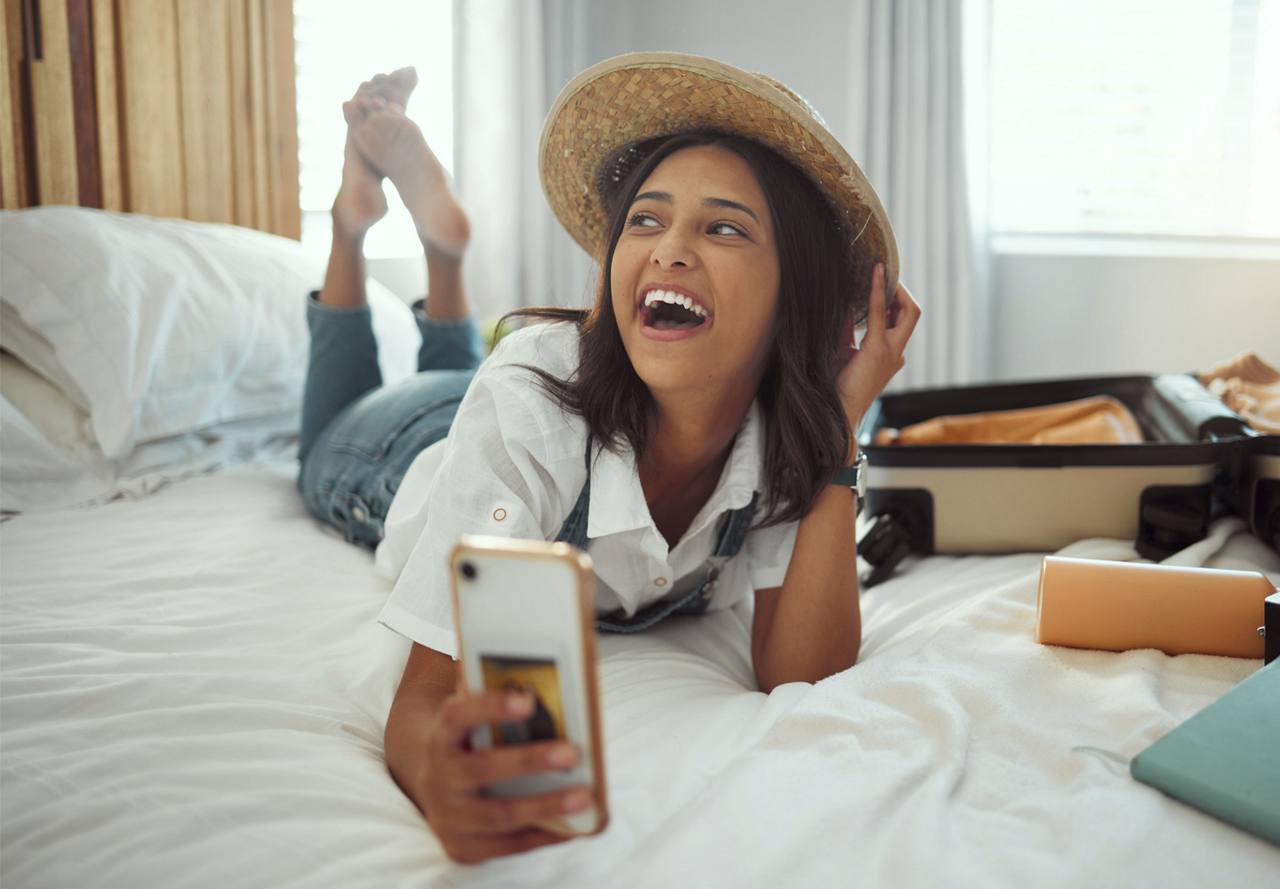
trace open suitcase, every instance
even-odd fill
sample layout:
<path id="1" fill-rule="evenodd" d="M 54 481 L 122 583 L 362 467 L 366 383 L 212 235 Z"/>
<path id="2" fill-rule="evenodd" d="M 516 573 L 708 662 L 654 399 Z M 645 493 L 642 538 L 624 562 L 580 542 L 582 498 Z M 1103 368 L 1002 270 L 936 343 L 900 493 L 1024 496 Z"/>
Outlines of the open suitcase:
<path id="1" fill-rule="evenodd" d="M 1191 373 L 1047 381 L 910 391 L 880 396 L 865 418 L 858 437 L 870 467 L 865 513 L 869 520 L 857 550 L 873 569 L 861 580 L 866 588 L 887 578 L 906 554 L 1054 551 L 1080 539 L 1099 536 L 1133 539 L 1141 556 L 1158 561 L 1204 537 L 1211 520 L 1226 512 L 1242 512 L 1248 498 L 1255 529 L 1279 521 L 1280 439 L 1260 437 Z M 875 445 L 876 433 L 883 428 L 901 428 L 943 415 L 968 414 L 1051 405 L 1099 395 L 1113 396 L 1132 412 L 1144 435 L 1142 444 L 1024 445 Z"/>
<path id="2" fill-rule="evenodd" d="M 1262 436 L 1258 435 L 1248 443 L 1239 482 L 1232 496 L 1233 511 L 1247 521 L 1257 537 L 1280 552 L 1280 435 Z"/>

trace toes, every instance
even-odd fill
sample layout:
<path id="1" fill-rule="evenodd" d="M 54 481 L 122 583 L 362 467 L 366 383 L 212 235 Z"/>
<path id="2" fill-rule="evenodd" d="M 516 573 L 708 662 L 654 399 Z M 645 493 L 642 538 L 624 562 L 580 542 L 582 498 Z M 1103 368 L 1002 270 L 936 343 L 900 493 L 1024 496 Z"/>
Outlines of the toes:
<path id="1" fill-rule="evenodd" d="M 370 93 L 381 97 L 389 103 L 397 104 L 403 109 L 407 104 L 408 99 L 418 82 L 416 71 L 412 66 L 398 69 L 390 74 L 378 73 L 368 83 Z"/>
<path id="2" fill-rule="evenodd" d="M 368 81 L 366 81 L 361 83 L 348 103 L 357 103 L 368 96 L 371 87 Z"/>
<path id="3" fill-rule="evenodd" d="M 418 78 L 415 67 L 409 66 L 396 70 L 392 75 L 392 79 L 396 83 L 398 94 L 402 103 L 406 100 L 418 84 Z"/>

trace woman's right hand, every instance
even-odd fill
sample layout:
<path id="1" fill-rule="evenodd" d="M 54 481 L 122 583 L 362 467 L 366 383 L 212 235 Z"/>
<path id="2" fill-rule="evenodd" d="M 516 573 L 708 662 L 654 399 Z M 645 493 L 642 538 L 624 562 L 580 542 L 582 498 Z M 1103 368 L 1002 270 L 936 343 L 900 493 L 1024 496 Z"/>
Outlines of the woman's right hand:
<path id="1" fill-rule="evenodd" d="M 405 790 L 423 812 L 449 857 L 458 862 L 473 863 L 564 841 L 568 837 L 548 832 L 533 825 L 587 809 L 593 804 L 589 789 L 580 785 L 536 796 L 498 797 L 485 795 L 485 788 L 495 782 L 520 776 L 568 769 L 576 763 L 579 753 L 573 745 L 563 739 L 473 750 L 469 741 L 472 729 L 485 723 L 522 720 L 532 715 L 533 702 L 529 694 L 488 693 L 474 696 L 460 691 L 445 698 L 426 725 L 422 757 Z"/>

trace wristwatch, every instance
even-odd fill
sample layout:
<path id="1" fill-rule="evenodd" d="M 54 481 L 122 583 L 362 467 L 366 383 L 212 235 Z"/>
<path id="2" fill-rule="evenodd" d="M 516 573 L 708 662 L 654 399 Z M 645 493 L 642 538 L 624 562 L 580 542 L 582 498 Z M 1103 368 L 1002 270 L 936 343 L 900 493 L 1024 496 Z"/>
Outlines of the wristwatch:
<path id="1" fill-rule="evenodd" d="M 860 449 L 857 460 L 853 466 L 845 467 L 837 472 L 831 483 L 849 487 L 855 491 L 859 502 L 864 499 L 867 487 L 868 463 L 866 452 Z"/>

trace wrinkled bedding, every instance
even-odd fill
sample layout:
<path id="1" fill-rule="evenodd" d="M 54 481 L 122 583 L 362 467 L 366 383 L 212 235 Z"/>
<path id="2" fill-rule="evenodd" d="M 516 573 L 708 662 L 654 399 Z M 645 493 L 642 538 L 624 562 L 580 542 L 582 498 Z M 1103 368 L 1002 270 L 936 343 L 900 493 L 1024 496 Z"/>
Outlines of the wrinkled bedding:
<path id="1" fill-rule="evenodd" d="M 380 736 L 409 643 L 374 622 L 390 585 L 374 573 L 371 557 L 305 513 L 287 460 L 183 479 L 141 499 L 17 517 L 0 524 L 0 880 L 6 887 L 557 886 L 1155 886 L 1265 885 L 1280 875 L 1280 850 L 1131 780 L 1127 760 L 1261 666 L 1261 661 L 1139 651 L 1117 654 L 1039 646 L 1032 641 L 1039 554 L 910 559 L 895 578 L 863 594 L 864 641 L 858 666 L 815 685 L 789 684 L 767 695 L 752 690 L 746 611 L 679 620 L 642 635 L 600 639 L 612 826 L 602 835 L 475 867 L 453 866 L 384 767 Z M 1170 563 L 1265 571 L 1280 584 L 1280 560 L 1228 517 Z M 1124 541 L 1087 540 L 1064 549 L 1065 555 L 1132 560 L 1138 557 Z"/>

